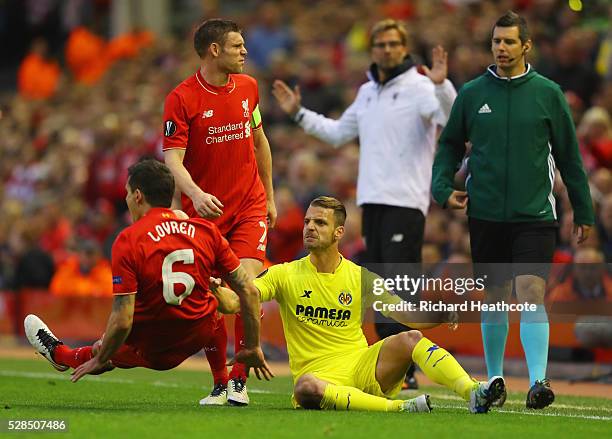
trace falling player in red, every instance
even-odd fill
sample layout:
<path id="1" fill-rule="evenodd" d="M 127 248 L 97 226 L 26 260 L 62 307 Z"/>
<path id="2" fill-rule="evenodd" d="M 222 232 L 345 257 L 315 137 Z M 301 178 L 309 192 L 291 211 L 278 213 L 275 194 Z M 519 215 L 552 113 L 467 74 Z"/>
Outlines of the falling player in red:
<path id="1" fill-rule="evenodd" d="M 272 182 L 270 146 L 262 128 L 257 84 L 254 78 L 241 73 L 247 52 L 240 30 L 236 24 L 228 20 L 210 19 L 200 25 L 194 36 L 194 47 L 201 59 L 201 69 L 176 87 L 166 98 L 164 112 L 164 139 L 163 146 L 166 163 L 174 174 L 181 197 L 175 197 L 174 207 L 183 209 L 191 217 L 201 216 L 215 222 L 252 279 L 262 271 L 265 254 L 268 226 L 273 228 L 276 218 Z M 246 369 L 239 363 L 235 364 L 229 376 L 225 367 L 227 336 L 224 325 L 219 325 L 215 343 L 206 349 L 215 381 L 215 387 L 209 396 L 200 402 L 204 405 L 220 405 L 228 402 L 235 405 L 246 405 L 249 401 L 246 389 Z M 243 343 L 242 325 L 237 317 L 235 327 L 235 344 L 237 353 Z"/>
<path id="2" fill-rule="evenodd" d="M 271 375 L 259 345 L 259 304 L 258 293 L 244 269 L 215 225 L 204 219 L 188 219 L 184 213 L 171 210 L 170 206 L 174 192 L 174 179 L 169 169 L 162 163 L 155 160 L 146 160 L 129 167 L 126 201 L 134 223 L 120 233 L 112 247 L 112 263 L 114 294 L 113 306 L 104 336 L 92 346 L 71 349 L 56 338 L 44 323 L 34 315 L 27 316 L 24 323 L 26 334 L 30 342 L 56 369 L 63 371 L 74 368 L 71 381 L 75 382 L 85 375 L 102 373 L 117 367 L 121 368 L 144 367 L 159 370 L 166 370 L 176 367 L 189 357 L 210 344 L 217 320 L 217 300 L 208 289 L 211 272 L 217 271 L 225 274 L 225 279 L 240 296 L 248 310 L 243 317 L 245 329 L 245 346 L 238 358 L 269 379 Z"/>

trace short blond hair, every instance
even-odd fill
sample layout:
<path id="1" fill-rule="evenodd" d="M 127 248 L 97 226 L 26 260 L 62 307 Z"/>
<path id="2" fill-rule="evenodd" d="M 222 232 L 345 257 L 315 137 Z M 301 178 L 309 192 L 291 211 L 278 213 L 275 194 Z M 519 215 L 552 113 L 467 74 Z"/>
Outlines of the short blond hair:
<path id="1" fill-rule="evenodd" d="M 373 46 L 374 40 L 376 36 L 383 32 L 394 29 L 397 30 L 400 35 L 401 41 L 404 46 L 406 46 L 408 42 L 408 36 L 406 28 L 402 23 L 396 20 L 392 19 L 386 19 L 376 22 L 371 29 L 369 42 L 370 50 Z"/>

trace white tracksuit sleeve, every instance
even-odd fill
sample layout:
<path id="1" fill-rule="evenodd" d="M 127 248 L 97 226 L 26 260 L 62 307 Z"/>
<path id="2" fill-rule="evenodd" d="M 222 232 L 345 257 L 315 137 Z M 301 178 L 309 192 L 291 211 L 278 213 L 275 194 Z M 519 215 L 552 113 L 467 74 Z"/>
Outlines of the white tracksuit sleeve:
<path id="1" fill-rule="evenodd" d="M 315 112 L 302 107 L 296 117 L 300 126 L 309 134 L 335 147 L 338 147 L 345 144 L 358 136 L 357 105 L 357 101 L 354 101 L 344 112 L 338 120 L 331 119 Z"/>
<path id="2" fill-rule="evenodd" d="M 450 80 L 446 79 L 443 83 L 434 87 L 436 97 L 439 103 L 439 107 L 433 116 L 436 123 L 441 126 L 445 126 L 447 122 L 455 99 L 457 95 L 455 88 Z"/>

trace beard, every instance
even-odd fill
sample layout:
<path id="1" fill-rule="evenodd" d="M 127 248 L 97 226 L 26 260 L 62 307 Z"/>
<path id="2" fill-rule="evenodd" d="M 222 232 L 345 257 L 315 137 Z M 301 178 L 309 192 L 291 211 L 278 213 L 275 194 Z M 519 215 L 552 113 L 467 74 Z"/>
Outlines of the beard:
<path id="1" fill-rule="evenodd" d="M 330 247 L 338 240 L 332 235 L 329 240 L 323 241 L 320 238 L 315 241 L 306 241 L 306 239 L 303 240 L 303 244 L 305 249 L 309 251 L 316 250 L 324 250 Z"/>
<path id="2" fill-rule="evenodd" d="M 242 73 L 243 69 L 242 65 L 235 63 L 237 64 L 228 64 L 224 66 L 224 71 L 228 74 L 237 74 Z"/>
<path id="3" fill-rule="evenodd" d="M 229 59 L 225 59 L 223 63 L 222 67 L 225 72 L 229 74 L 237 74 L 242 73 L 243 69 L 244 69 L 244 65 L 237 61 L 233 61 Z"/>

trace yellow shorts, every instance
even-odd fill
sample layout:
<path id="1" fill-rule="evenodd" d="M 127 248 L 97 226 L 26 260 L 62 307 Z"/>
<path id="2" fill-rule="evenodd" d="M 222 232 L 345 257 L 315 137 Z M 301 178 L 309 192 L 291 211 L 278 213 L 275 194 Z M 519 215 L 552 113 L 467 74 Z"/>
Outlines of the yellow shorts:
<path id="1" fill-rule="evenodd" d="M 301 375 L 310 374 L 321 380 L 337 385 L 354 387 L 359 389 L 366 393 L 377 396 L 394 399 L 400 391 L 403 383 L 403 377 L 387 393 L 383 392 L 376 378 L 376 367 L 380 351 L 385 340 L 381 340 L 374 344 L 365 348 L 337 355 L 327 356 L 317 360 L 301 370 L 299 376 L 294 377 L 296 382 Z M 295 407 L 295 399 L 292 398 Z"/>

